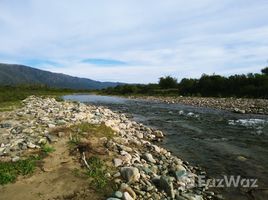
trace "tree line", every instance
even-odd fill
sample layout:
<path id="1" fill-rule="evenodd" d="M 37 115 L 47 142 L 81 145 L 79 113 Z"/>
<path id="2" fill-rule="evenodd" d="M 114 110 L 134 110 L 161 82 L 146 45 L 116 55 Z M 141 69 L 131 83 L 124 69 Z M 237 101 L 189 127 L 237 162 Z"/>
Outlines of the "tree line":
<path id="1" fill-rule="evenodd" d="M 251 73 L 247 74 L 233 75 L 228 77 L 212 74 L 214 75 L 210 75 L 204 74 L 198 79 L 190 78 L 185 78 L 178 82 L 176 78 L 170 76 L 162 77 L 159 80 L 158 84 L 132 84 L 120 85 L 116 87 L 104 89 L 100 92 L 104 94 L 123 95 L 169 95 L 199 96 L 206 97 L 237 97 L 260 98 L 268 98 L 268 67 L 267 67 L 263 69 L 262 68 L 261 73 Z"/>

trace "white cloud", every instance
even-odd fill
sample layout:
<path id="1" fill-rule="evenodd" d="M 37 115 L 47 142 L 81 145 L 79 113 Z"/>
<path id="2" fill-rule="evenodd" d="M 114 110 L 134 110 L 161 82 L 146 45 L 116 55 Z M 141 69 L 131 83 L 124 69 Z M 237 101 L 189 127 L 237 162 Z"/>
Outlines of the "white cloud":
<path id="1" fill-rule="evenodd" d="M 199 1 L 195 0 L 183 1 L 174 0 L 160 1 L 151 0 L 143 1 L 126 0 L 96 1 L 79 0 L 75 1 L 29 0 L 23 1 L 1 0 L 0 5 L 0 62 L 25 63 L 30 60 L 46 60 L 58 63 L 57 67 L 42 63 L 33 66 L 39 68 L 100 80 L 107 80 L 127 82 L 156 82 L 161 75 L 173 75 L 179 78 L 186 77 L 197 77 L 204 73 L 219 73 L 226 75 L 237 73 L 257 72 L 264 66 L 267 59 L 268 45 L 268 26 L 267 17 L 268 1 L 264 0 L 255 1 L 249 0 L 205 0 Z M 129 66 L 100 67 L 80 62 L 89 58 L 94 58 L 118 60 L 130 63 Z"/>

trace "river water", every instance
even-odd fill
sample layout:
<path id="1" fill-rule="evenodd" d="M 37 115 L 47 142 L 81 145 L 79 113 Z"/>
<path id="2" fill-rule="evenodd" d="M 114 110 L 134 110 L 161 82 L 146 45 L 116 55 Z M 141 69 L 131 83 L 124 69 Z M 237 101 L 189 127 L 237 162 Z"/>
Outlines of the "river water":
<path id="1" fill-rule="evenodd" d="M 141 100 L 134 100 L 117 97 L 90 95 L 68 95 L 63 98 L 67 100 L 73 100 L 100 106 L 105 106 L 116 112 L 125 113 L 136 121 L 143 123 L 145 125 L 162 130 L 166 135 L 164 141 L 159 144 L 164 147 L 183 160 L 189 161 L 191 165 L 198 166 L 205 170 L 209 178 L 223 178 L 225 174 L 228 178 L 232 176 L 250 179 L 257 179 L 258 188 L 251 190 L 250 188 L 236 187 L 213 188 L 213 190 L 221 192 L 226 199 L 246 200 L 247 199 L 268 199 L 268 115 L 256 115 L 250 114 L 244 115 L 220 110 L 181 105 L 182 104 L 170 104 Z"/>

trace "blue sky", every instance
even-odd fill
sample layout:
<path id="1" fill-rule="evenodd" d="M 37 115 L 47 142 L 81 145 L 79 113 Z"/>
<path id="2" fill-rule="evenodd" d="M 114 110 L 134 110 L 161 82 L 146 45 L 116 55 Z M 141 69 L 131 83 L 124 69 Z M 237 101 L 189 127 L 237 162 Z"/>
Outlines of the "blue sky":
<path id="1" fill-rule="evenodd" d="M 133 83 L 140 83 L 157 82 L 160 76 L 171 75 L 180 79 L 184 77 L 199 77 L 204 73 L 210 74 L 215 73 L 223 75 L 238 73 L 258 72 L 267 64 L 268 56 L 268 0 L 189 0 L 185 1 L 179 0 L 100 0 L 96 1 L 88 0 L 72 0 L 68 1 L 60 0 L 25 0 L 21 1 L 11 0 L 0 0 L 0 62 L 9 63 L 20 63 L 41 69 L 104 81 L 117 81 Z"/>

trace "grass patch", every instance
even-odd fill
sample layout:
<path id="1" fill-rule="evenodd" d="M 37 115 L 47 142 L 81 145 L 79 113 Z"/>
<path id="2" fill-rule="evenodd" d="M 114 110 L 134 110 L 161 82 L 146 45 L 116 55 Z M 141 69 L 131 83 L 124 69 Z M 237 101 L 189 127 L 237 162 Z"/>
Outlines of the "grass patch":
<path id="1" fill-rule="evenodd" d="M 41 148 L 42 152 L 46 154 L 47 154 L 51 153 L 55 151 L 55 148 L 46 144 L 47 145 L 43 145 Z"/>
<path id="2" fill-rule="evenodd" d="M 72 133 L 68 142 L 68 144 L 72 149 L 77 147 L 80 143 L 81 137 L 79 134 L 75 134 L 73 135 Z"/>
<path id="3" fill-rule="evenodd" d="M 13 101 L 9 102 L 0 102 L 0 112 L 11 111 L 15 109 L 20 108 L 22 106 L 20 101 Z"/>
<path id="4" fill-rule="evenodd" d="M 73 131 L 79 134 L 86 133 L 87 133 L 96 137 L 108 137 L 106 138 L 111 139 L 114 135 L 114 131 L 109 127 L 108 127 L 103 123 L 99 124 L 81 123 L 82 124 L 75 125 L 72 127 L 71 127 Z"/>
<path id="5" fill-rule="evenodd" d="M 90 178 L 92 178 L 91 184 L 92 183 L 96 188 L 97 189 L 103 189 L 108 185 L 109 181 L 109 180 L 106 175 L 106 174 L 108 171 L 106 166 L 104 162 L 98 157 L 95 156 L 88 159 L 87 158 L 88 165 L 89 163 L 89 168 L 86 173 Z"/>
<path id="6" fill-rule="evenodd" d="M 41 158 L 37 157 L 32 157 L 24 160 L 20 160 L 16 162 L 0 162 L 0 185 L 4 185 L 5 184 L 14 182 L 19 175 L 23 175 L 24 176 L 33 173 L 36 167 L 36 162 Z"/>

